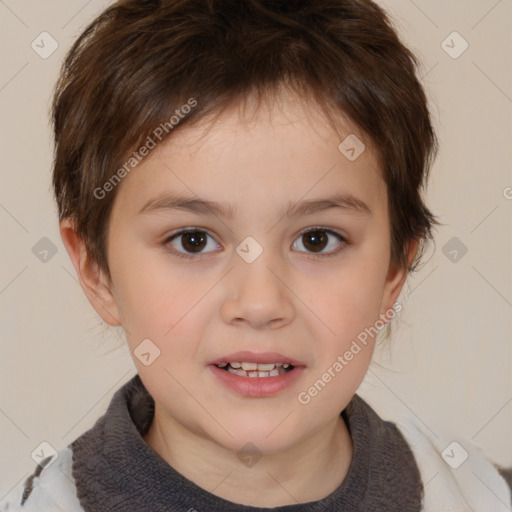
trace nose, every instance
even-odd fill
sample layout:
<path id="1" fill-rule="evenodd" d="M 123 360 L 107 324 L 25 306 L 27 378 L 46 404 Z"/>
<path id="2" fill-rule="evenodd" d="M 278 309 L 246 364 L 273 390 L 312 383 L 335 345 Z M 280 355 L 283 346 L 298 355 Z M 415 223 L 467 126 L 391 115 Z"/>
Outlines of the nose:
<path id="1" fill-rule="evenodd" d="M 277 265 L 276 260 L 271 258 L 268 251 L 264 251 L 253 263 L 248 263 L 235 254 L 234 268 L 228 275 L 227 295 L 222 304 L 221 313 L 224 322 L 231 325 L 241 325 L 246 324 L 255 330 L 275 329 L 288 325 L 293 319 L 295 312 L 292 300 L 293 294 L 289 286 L 286 282 L 286 275 L 282 266 Z"/>

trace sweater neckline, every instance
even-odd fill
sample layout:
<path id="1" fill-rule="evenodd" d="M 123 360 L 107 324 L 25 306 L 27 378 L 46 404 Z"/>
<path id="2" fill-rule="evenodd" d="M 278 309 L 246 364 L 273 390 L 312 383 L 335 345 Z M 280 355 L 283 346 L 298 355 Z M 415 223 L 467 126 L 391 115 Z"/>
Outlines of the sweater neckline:
<path id="1" fill-rule="evenodd" d="M 143 510 L 164 511 L 172 504 L 175 510 L 208 510 L 212 512 L 262 512 L 270 510 L 292 512 L 313 512 L 344 509 L 351 510 L 367 510 L 368 499 L 373 499 L 370 487 L 375 487 L 376 480 L 372 478 L 372 473 L 389 472 L 389 468 L 408 470 L 415 469 L 412 487 L 420 485 L 419 474 L 412 455 L 402 436 L 393 424 L 381 420 L 362 398 L 356 394 L 341 414 L 348 427 L 353 443 L 353 458 L 346 477 L 339 487 L 326 497 L 315 501 L 269 508 L 254 507 L 231 502 L 206 491 L 177 471 L 159 456 L 141 437 L 147 432 L 154 416 L 154 401 L 137 374 L 122 386 L 114 395 L 106 412 L 91 429 L 83 434 L 71 444 L 73 455 L 72 473 L 76 483 L 78 499 L 86 512 L 101 510 L 132 512 Z M 401 475 L 398 481 L 411 486 L 411 481 Z M 399 495 L 407 490 L 398 488 L 391 491 Z M 390 491 L 373 489 L 376 493 Z M 397 443 L 402 450 L 396 450 Z M 382 464 L 390 468 L 376 466 Z"/>

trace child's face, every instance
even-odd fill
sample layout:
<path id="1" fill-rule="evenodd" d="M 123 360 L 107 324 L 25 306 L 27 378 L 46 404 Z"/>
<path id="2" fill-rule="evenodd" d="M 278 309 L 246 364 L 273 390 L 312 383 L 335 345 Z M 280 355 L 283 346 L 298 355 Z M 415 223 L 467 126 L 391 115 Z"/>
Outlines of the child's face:
<path id="1" fill-rule="evenodd" d="M 371 336 L 354 348 L 353 341 L 391 309 L 403 283 L 405 272 L 388 273 L 390 254 L 390 232 L 386 188 L 370 146 L 352 163 L 337 147 L 354 129 L 337 135 L 312 108 L 305 111 L 299 102 L 283 95 L 282 111 L 275 103 L 270 117 L 267 106 L 262 106 L 253 120 L 245 124 L 234 109 L 220 118 L 207 134 L 197 126 L 176 132 L 123 180 L 113 207 L 108 236 L 108 257 L 112 278 L 112 302 L 96 308 L 109 324 L 116 317 L 126 330 L 130 351 L 134 352 L 142 341 L 149 338 L 161 353 L 148 367 L 134 356 L 134 362 L 145 385 L 155 400 L 158 419 L 236 451 L 250 441 L 262 452 L 283 451 L 323 428 L 333 426 L 360 384 L 369 365 L 374 346 Z M 216 367 L 214 363 L 254 361 L 265 363 L 294 361 L 296 368 L 282 377 L 239 377 Z M 359 208 L 319 208 L 287 217 L 283 214 L 291 204 L 326 200 L 347 195 L 366 204 L 369 211 Z M 211 212 L 196 202 L 194 210 L 147 207 L 172 195 L 224 204 L 232 210 L 233 217 Z M 202 232 L 165 242 L 171 235 L 187 227 Z M 352 359 L 343 355 L 352 348 Z M 347 239 L 341 242 L 333 232 Z M 232 355 L 243 351 L 250 355 Z"/>

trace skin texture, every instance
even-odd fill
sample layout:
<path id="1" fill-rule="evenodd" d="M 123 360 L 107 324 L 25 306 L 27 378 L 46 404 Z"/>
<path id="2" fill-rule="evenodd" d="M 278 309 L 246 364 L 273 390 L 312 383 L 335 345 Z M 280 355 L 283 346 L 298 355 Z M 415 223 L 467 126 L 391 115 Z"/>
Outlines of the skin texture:
<path id="1" fill-rule="evenodd" d="M 345 121 L 337 134 L 312 105 L 308 107 L 291 94 L 281 93 L 273 104 L 262 103 L 259 108 L 229 109 L 212 125 L 197 125 L 175 132 L 120 183 L 109 224 L 107 252 L 112 282 L 89 258 L 69 219 L 61 222 L 61 234 L 85 292 L 96 311 L 109 325 L 122 325 L 139 375 L 156 402 L 155 417 L 145 440 L 166 462 L 207 491 L 239 504 L 270 507 L 322 499 L 337 488 L 345 477 L 352 459 L 353 448 L 349 432 L 340 414 L 354 395 L 370 364 L 375 342 L 374 338 L 306 405 L 300 403 L 297 396 L 315 383 L 360 334 L 394 306 L 407 274 L 405 269 L 389 269 L 390 233 L 386 189 L 371 142 Z M 301 377 L 290 387 L 269 398 L 244 397 L 225 387 L 207 366 L 211 361 L 240 350 L 277 352 L 305 364 Z M 231 219 L 212 214 L 165 209 L 139 213 L 148 201 L 174 192 L 230 204 L 236 213 Z M 281 211 L 291 202 L 327 198 L 335 193 L 351 194 L 368 205 L 372 214 L 335 208 L 285 219 Z M 176 253 L 188 254 L 178 238 L 165 243 L 177 230 L 194 227 L 210 235 L 200 254 L 193 254 L 191 259 L 179 258 Z M 338 233 L 347 239 L 346 243 L 329 234 L 327 245 L 315 252 L 300 233 L 318 226 Z M 366 150 L 352 163 L 337 149 L 340 142 L 352 132 L 365 142 Z M 254 238 L 264 251 L 253 263 L 246 263 L 235 250 L 248 235 Z M 147 337 L 160 349 L 160 356 L 146 367 L 132 352 Z M 236 453 L 250 441 L 263 455 L 252 468 L 243 463 Z M 412 242 L 409 261 L 418 247 Z"/>

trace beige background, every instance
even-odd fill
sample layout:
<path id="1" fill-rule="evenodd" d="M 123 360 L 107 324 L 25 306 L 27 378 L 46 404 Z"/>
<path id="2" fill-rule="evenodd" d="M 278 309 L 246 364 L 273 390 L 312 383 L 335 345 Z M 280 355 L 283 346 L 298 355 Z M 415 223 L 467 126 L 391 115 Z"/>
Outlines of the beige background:
<path id="1" fill-rule="evenodd" d="M 359 391 L 385 419 L 406 410 L 427 428 L 439 433 L 441 424 L 480 445 L 497 463 L 512 466 L 512 253 L 512 109 L 511 36 L 512 2 L 508 0 L 440 0 L 408 1 L 388 0 L 380 2 L 393 14 L 402 36 L 423 61 L 423 81 L 432 99 L 432 110 L 441 146 L 428 191 L 428 203 L 444 223 L 421 271 L 409 281 L 402 295 L 404 310 L 390 350 L 380 352 Z M 2 243 L 0 274 L 1 342 L 0 373 L 0 427 L 1 435 L 0 500 L 35 468 L 30 455 L 43 440 L 59 450 L 89 428 L 106 409 L 113 392 L 136 372 L 122 340 L 121 331 L 105 327 L 84 297 L 58 233 L 56 211 L 50 191 L 51 141 L 47 115 L 51 91 L 61 61 L 72 40 L 108 2 L 7 0 L 0 2 L 1 52 L 0 106 L 2 114 L 0 216 Z M 44 60 L 30 46 L 43 30 L 48 32 L 60 45 L 53 54 Z M 467 50 L 455 60 L 440 45 L 455 30 L 470 44 Z M 43 236 L 53 241 L 58 252 L 44 263 L 31 250 Z M 467 253 L 453 263 L 442 250 L 454 236 L 467 247 Z M 462 48 L 460 40 L 448 38 L 453 52 Z"/>

